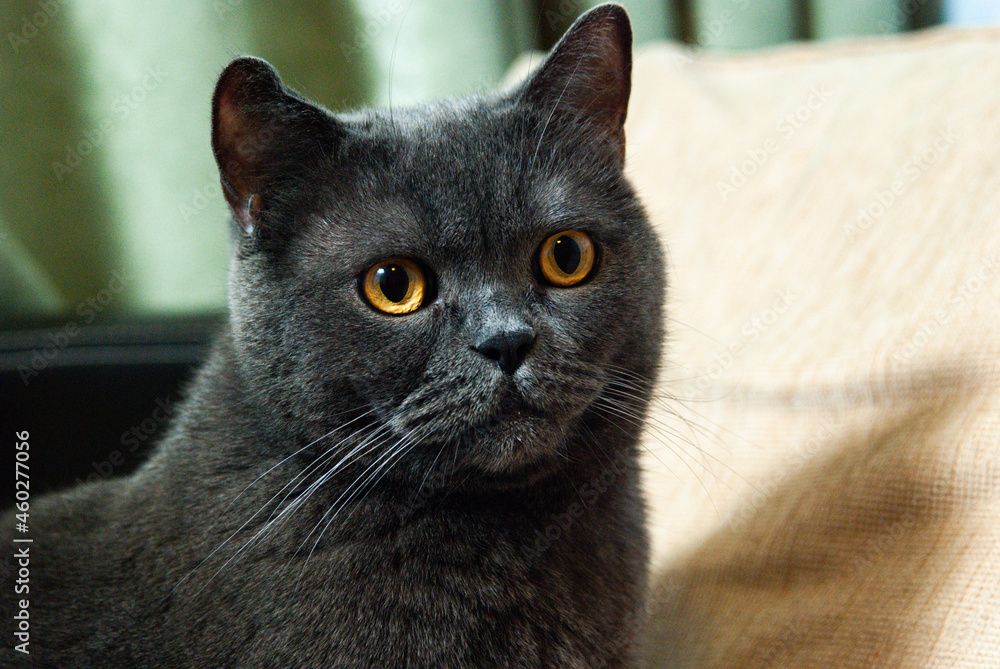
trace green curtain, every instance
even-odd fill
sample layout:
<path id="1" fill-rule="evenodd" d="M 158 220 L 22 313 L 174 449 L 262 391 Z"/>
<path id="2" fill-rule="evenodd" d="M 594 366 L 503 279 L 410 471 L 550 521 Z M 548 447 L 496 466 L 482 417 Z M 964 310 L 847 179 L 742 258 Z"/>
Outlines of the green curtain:
<path id="1" fill-rule="evenodd" d="M 209 100 L 216 75 L 230 58 L 247 52 L 274 62 L 288 84 L 336 111 L 366 104 L 398 105 L 492 88 L 520 51 L 547 46 L 546 36 L 558 35 L 579 13 L 600 2 L 589 0 L 295 0 L 275 4 L 258 0 L 207 0 L 203 2 L 133 3 L 120 0 L 6 0 L 0 11 L 4 41 L 0 53 L 0 271 L 0 321 L 11 322 L 40 317 L 73 317 L 85 307 L 111 318 L 217 311 L 224 305 L 228 246 L 226 213 L 209 144 Z M 808 34 L 821 38 L 902 30 L 911 22 L 904 5 L 873 0 L 814 0 L 807 5 L 789 0 L 623 0 L 633 19 L 637 42 L 683 38 L 707 48 L 736 49 L 766 46 Z"/>

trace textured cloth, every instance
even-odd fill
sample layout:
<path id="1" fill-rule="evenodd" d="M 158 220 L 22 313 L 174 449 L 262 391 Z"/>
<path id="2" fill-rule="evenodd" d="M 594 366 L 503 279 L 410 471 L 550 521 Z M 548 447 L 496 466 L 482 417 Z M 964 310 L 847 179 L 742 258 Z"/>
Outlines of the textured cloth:
<path id="1" fill-rule="evenodd" d="M 693 56 L 672 44 L 646 48 L 637 57 L 627 129 L 629 173 L 669 252 L 668 355 L 646 441 L 645 471 L 654 547 L 654 587 L 649 647 L 654 667 L 839 667 L 1000 667 L 1000 31 L 941 30 L 902 38 L 796 46 L 741 56 Z"/>

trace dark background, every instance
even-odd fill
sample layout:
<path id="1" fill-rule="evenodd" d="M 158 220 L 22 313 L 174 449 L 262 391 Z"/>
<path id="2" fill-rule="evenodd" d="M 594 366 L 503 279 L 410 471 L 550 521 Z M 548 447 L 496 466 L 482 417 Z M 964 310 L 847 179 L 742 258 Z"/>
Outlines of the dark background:
<path id="1" fill-rule="evenodd" d="M 134 470 L 145 460 L 153 444 L 169 424 L 169 417 L 176 412 L 185 385 L 205 356 L 222 317 L 217 314 L 202 317 L 141 322 L 97 324 L 78 328 L 68 337 L 65 323 L 36 324 L 0 333 L 0 385 L 3 408 L 0 412 L 0 434 L 4 443 L 1 469 L 12 483 L 3 485 L 3 509 L 14 502 L 14 434 L 29 431 L 29 467 L 31 500 L 37 500 L 44 493 L 84 481 L 123 475 Z M 24 381 L 25 370 L 40 367 L 38 355 L 46 365 Z"/>

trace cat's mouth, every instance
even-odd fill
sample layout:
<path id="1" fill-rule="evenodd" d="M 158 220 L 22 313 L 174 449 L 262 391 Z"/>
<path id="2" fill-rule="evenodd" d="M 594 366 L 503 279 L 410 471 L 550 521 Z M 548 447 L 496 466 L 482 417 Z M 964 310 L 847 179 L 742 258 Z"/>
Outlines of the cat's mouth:
<path id="1" fill-rule="evenodd" d="M 448 394 L 425 391 L 411 396 L 400 406 L 401 410 L 389 421 L 398 434 L 413 435 L 416 442 L 427 445 L 426 452 L 437 453 L 437 447 L 455 448 L 455 464 L 470 466 L 481 471 L 503 475 L 556 458 L 565 447 L 565 439 L 574 418 L 579 412 L 573 410 L 564 393 L 559 404 L 546 403 L 547 393 L 530 382 L 521 384 L 510 378 L 501 380 L 495 378 L 489 386 L 467 394 L 452 392 Z"/>
<path id="2" fill-rule="evenodd" d="M 512 389 L 505 392 L 492 416 L 488 419 L 487 423 L 496 424 L 512 421 L 534 419 L 544 420 L 548 419 L 548 413 L 532 405 L 520 395 L 518 391 Z"/>
<path id="3" fill-rule="evenodd" d="M 462 437 L 467 463 L 494 473 L 508 473 L 553 455 L 564 434 L 563 422 L 546 410 L 534 405 L 513 387 L 506 389 L 492 411 L 476 424 L 471 426 Z"/>

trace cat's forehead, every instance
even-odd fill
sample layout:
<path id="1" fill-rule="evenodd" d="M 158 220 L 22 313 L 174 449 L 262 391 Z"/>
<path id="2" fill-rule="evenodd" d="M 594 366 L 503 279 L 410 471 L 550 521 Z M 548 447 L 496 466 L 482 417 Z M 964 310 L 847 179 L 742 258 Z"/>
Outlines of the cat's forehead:
<path id="1" fill-rule="evenodd" d="M 497 188 L 514 176 L 524 180 L 546 166 L 545 155 L 537 139 L 538 118 L 528 108 L 503 98 L 484 97 L 442 101 L 410 108 L 372 111 L 361 117 L 355 117 L 348 126 L 354 139 L 388 160 L 387 168 L 403 173 L 410 171 L 424 175 L 448 175 L 452 179 L 493 178 Z M 555 132 L 548 132 L 548 140 L 555 136 Z"/>
<path id="2" fill-rule="evenodd" d="M 363 264 L 382 257 L 401 256 L 431 261 L 467 259 L 480 264 L 491 257 L 502 266 L 512 257 L 528 252 L 546 235 L 571 226 L 588 216 L 583 201 L 565 179 L 554 177 L 535 182 L 522 201 L 512 202 L 490 194 L 471 194 L 460 190 L 454 182 L 434 183 L 435 179 L 428 175 L 419 193 L 410 188 L 366 193 L 364 202 L 341 202 L 337 208 L 325 215 L 312 241 L 339 257 Z"/>
<path id="3" fill-rule="evenodd" d="M 551 160 L 547 148 L 534 141 L 528 120 L 515 109 L 483 101 L 457 101 L 422 108 L 385 113 L 356 121 L 356 140 L 365 148 L 356 154 L 365 157 L 365 177 L 353 194 L 397 215 L 404 209 L 423 224 L 420 234 L 439 237 L 454 233 L 468 240 L 472 223 L 494 235 L 502 231 L 517 233 L 533 219 L 556 219 L 568 216 L 587 199 L 573 171 Z"/>
<path id="4" fill-rule="evenodd" d="M 518 170 L 520 177 L 526 176 L 524 118 L 516 109 L 495 106 L 487 100 L 456 100 L 408 110 L 398 114 L 380 113 L 369 127 L 367 141 L 391 148 L 393 161 L 391 168 L 406 173 L 447 177 L 450 181 L 492 177 L 501 186 L 505 176 L 513 176 L 510 170 Z"/>

